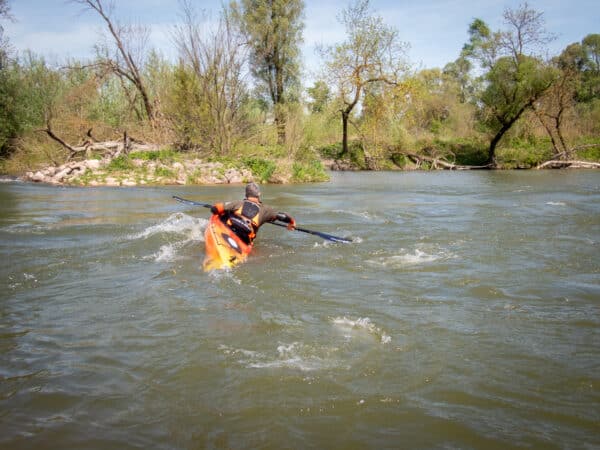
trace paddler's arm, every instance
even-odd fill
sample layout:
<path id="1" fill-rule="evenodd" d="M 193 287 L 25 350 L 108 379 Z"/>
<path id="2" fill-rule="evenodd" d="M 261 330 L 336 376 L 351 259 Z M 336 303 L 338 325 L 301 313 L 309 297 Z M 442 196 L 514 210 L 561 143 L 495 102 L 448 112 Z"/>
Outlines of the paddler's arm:
<path id="1" fill-rule="evenodd" d="M 274 220 L 278 220 L 282 222 L 288 223 L 287 229 L 291 231 L 295 229 L 296 227 L 296 223 L 292 216 L 286 213 L 278 212 L 276 215 L 276 219 Z"/>
<path id="2" fill-rule="evenodd" d="M 234 202 L 236 201 L 232 202 L 223 203 L 223 202 L 216 203 L 211 207 L 211 211 L 213 214 L 222 215 L 229 212 L 229 213 L 234 211 L 240 207 L 240 202 Z"/>

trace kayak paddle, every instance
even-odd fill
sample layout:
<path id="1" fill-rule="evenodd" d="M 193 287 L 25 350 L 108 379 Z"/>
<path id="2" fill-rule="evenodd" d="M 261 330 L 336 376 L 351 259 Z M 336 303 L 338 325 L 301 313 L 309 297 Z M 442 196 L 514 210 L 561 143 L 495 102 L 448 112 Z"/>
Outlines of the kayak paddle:
<path id="1" fill-rule="evenodd" d="M 318 236 L 324 239 L 334 242 L 349 243 L 354 242 L 350 239 L 340 237 L 317 231 L 297 227 L 293 230 Z M 174 199 L 182 203 L 188 204 L 188 205 L 205 207 L 210 209 L 212 205 L 182 198 L 177 196 L 173 196 Z M 288 225 L 286 224 L 274 222 L 266 222 L 274 225 L 287 228 Z"/>

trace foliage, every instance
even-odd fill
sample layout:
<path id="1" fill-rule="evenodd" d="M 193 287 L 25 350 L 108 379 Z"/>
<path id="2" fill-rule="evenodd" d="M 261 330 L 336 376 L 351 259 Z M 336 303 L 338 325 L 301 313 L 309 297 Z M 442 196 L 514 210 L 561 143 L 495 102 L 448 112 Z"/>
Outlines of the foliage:
<path id="1" fill-rule="evenodd" d="M 475 19 L 471 24 L 469 30 L 470 39 L 463 49 L 463 56 L 477 62 L 484 71 L 485 86 L 478 95 L 478 100 L 483 104 L 482 117 L 483 121 L 489 128 L 491 135 L 489 150 L 488 163 L 496 164 L 496 148 L 501 139 L 521 117 L 551 86 L 554 79 L 554 72 L 538 58 L 534 56 L 534 51 L 548 43 L 553 38 L 544 31 L 542 13 L 532 10 L 525 4 L 515 10 L 508 9 L 503 13 L 507 29 L 503 31 L 492 32 L 483 20 Z"/>
<path id="2" fill-rule="evenodd" d="M 121 155 L 111 160 L 111 161 L 107 167 L 107 171 L 126 171 L 134 169 L 134 165 L 129 157 L 125 155 Z"/>
<path id="3" fill-rule="evenodd" d="M 244 165 L 250 169 L 255 177 L 261 182 L 267 182 L 271 177 L 276 169 L 276 165 L 273 161 L 259 158 L 254 158 L 250 157 L 243 160 Z"/>
<path id="4" fill-rule="evenodd" d="M 168 167 L 160 166 L 155 169 L 155 174 L 156 176 L 170 179 L 175 177 L 175 173 L 170 169 Z"/>
<path id="5" fill-rule="evenodd" d="M 292 99 L 293 93 L 299 84 L 300 50 L 300 44 L 302 40 L 304 4 L 304 0 L 241 0 L 232 2 L 232 12 L 246 37 L 250 48 L 250 63 L 254 77 L 259 83 L 259 92 L 270 100 L 274 108 L 274 116 L 278 131 L 278 143 L 283 144 L 285 140 L 285 118 L 286 110 L 284 105 Z"/>
<path id="6" fill-rule="evenodd" d="M 226 167 L 249 168 L 258 180 L 313 181 L 325 177 L 320 159 L 332 159 L 357 169 L 412 168 L 408 153 L 440 157 L 464 166 L 496 162 L 502 167 L 530 167 L 550 158 L 600 160 L 600 34 L 590 34 L 573 43 L 551 60 L 542 59 L 551 36 L 544 31 L 542 14 L 524 6 L 504 12 L 505 28 L 493 31 L 479 18 L 470 23 L 468 40 L 458 58 L 442 68 L 408 71 L 405 43 L 400 42 L 398 31 L 370 10 L 368 0 L 353 1 L 339 17 L 346 30 L 345 40 L 322 50 L 323 73 L 305 92 L 301 92 L 299 50 L 302 36 L 304 3 L 300 0 L 240 0 L 224 7 L 217 21 L 195 15 L 190 0 L 182 0 L 182 20 L 173 35 L 179 58 L 175 63 L 141 44 L 148 28 L 113 23 L 119 29 L 106 28 L 108 44 L 99 43 L 94 60 L 84 62 L 73 60 L 51 65 L 43 57 L 21 49 L 14 51 L 0 29 L 0 172 L 17 174 L 49 164 L 62 164 L 70 152 L 49 137 L 48 129 L 71 145 L 80 145 L 85 139 L 105 140 L 122 139 L 124 130 L 133 139 L 165 145 L 161 150 L 135 153 L 115 159 L 110 168 L 113 173 L 134 172 L 133 159 L 155 162 L 159 168 L 189 158 L 222 162 Z M 77 0 L 106 25 L 112 20 L 107 11 L 96 9 L 109 1 Z M 0 0 L 0 20 L 9 19 L 6 0 Z M 174 177 L 169 168 L 163 167 L 163 177 Z M 117 47 L 120 39 L 126 45 L 124 53 Z"/>
<path id="7" fill-rule="evenodd" d="M 145 161 L 152 161 L 164 163 L 164 164 L 171 163 L 179 159 L 179 154 L 171 148 L 164 148 L 154 151 L 143 151 L 133 152 L 128 155 L 132 159 L 139 159 Z"/>
<path id="8" fill-rule="evenodd" d="M 307 88 L 307 93 L 311 98 L 309 105 L 312 113 L 321 113 L 325 111 L 331 99 L 331 92 L 329 87 L 325 81 L 321 80 L 317 80 L 312 87 Z"/>
<path id="9" fill-rule="evenodd" d="M 308 182 L 327 181 L 329 178 L 323 167 L 322 163 L 317 159 L 307 162 L 295 162 L 292 167 L 292 180 L 295 182 Z"/>
<path id="10" fill-rule="evenodd" d="M 321 54 L 326 60 L 326 70 L 329 81 L 335 86 L 337 99 L 341 105 L 340 110 L 342 117 L 342 143 L 344 151 L 348 152 L 348 126 L 353 110 L 362 99 L 369 85 L 373 90 L 379 89 L 377 85 L 388 84 L 393 85 L 397 83 L 401 72 L 405 70 L 404 56 L 406 52 L 406 45 L 399 40 L 398 31 L 392 27 L 385 24 L 382 17 L 370 13 L 368 0 L 358 0 L 342 12 L 341 21 L 345 28 L 347 37 L 345 42 L 321 49 Z"/>

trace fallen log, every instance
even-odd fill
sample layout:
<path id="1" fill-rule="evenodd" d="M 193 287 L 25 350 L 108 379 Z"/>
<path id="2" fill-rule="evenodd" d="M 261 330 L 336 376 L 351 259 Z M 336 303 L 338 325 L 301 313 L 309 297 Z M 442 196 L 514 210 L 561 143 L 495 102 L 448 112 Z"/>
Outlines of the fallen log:
<path id="1" fill-rule="evenodd" d="M 437 169 L 441 168 L 445 170 L 488 170 L 494 167 L 491 165 L 472 166 L 468 165 L 459 165 L 448 161 L 442 158 L 437 158 L 405 152 L 399 152 L 392 156 L 404 155 L 416 164 L 417 168 L 420 168 L 424 161 L 430 163 L 433 169 Z"/>
<path id="2" fill-rule="evenodd" d="M 542 163 L 535 167 L 537 169 L 551 169 L 574 168 L 600 169 L 600 163 L 587 161 L 573 160 L 552 160 Z"/>

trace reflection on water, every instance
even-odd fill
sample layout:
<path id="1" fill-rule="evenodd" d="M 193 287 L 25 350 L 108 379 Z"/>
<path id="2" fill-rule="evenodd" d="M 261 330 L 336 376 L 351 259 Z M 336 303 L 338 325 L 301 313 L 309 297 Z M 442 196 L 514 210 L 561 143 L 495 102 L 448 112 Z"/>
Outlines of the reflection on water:
<path id="1" fill-rule="evenodd" d="M 201 267 L 207 212 L 172 201 L 174 194 L 205 202 L 236 200 L 244 192 L 241 186 L 82 189 L 8 183 L 0 185 L 0 446 L 8 448 L 322 448 L 591 448 L 599 446 L 600 270 L 600 175 L 592 171 L 552 172 L 426 173 L 335 173 L 331 183 L 264 187 L 264 201 L 295 216 L 300 226 L 355 239 L 348 245 L 325 242 L 315 236 L 264 225 L 249 262 L 230 271 L 203 273 Z"/>

